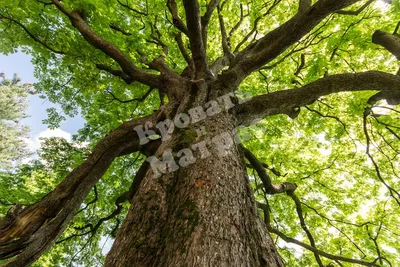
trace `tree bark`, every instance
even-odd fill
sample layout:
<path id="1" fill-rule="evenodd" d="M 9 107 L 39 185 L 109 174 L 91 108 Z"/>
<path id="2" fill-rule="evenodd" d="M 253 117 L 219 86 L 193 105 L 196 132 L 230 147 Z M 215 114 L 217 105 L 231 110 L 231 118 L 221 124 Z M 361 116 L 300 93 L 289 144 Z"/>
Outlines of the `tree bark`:
<path id="1" fill-rule="evenodd" d="M 12 261 L 8 262 L 1 266 L 20 267 L 27 266 L 39 258 L 55 241 L 62 233 L 74 215 L 76 210 L 95 184 L 102 176 L 116 157 L 137 151 L 141 148 L 137 134 L 133 129 L 135 126 L 140 125 L 147 121 L 152 121 L 156 118 L 157 112 L 155 114 L 135 120 L 124 123 L 101 140 L 96 146 L 91 154 L 81 165 L 76 168 L 50 193 L 38 202 L 25 208 L 18 206 L 10 210 L 5 218 L 0 221 L 0 259 L 6 259 L 15 256 Z"/>
<path id="2" fill-rule="evenodd" d="M 234 117 L 229 110 L 207 118 L 185 129 L 175 131 L 170 139 L 163 142 L 154 156 L 160 159 L 165 151 L 171 149 L 176 161 L 176 166 L 172 163 L 169 167 L 177 170 L 157 176 L 157 172 L 150 167 L 140 187 L 133 200 L 131 207 L 105 263 L 107 267 L 148 266 L 284 266 L 282 261 L 257 210 L 252 191 L 248 180 L 242 151 L 235 142 L 233 131 L 235 124 Z M 186 165 L 180 152 L 187 147 L 193 152 L 194 160 L 188 160 L 193 164 L 177 169 L 177 165 Z M 199 144 L 206 144 L 206 149 L 199 149 Z M 199 129 L 206 133 L 201 135 Z"/>
<path id="3" fill-rule="evenodd" d="M 372 42 L 374 43 L 382 46 L 390 52 L 398 59 L 400 60 L 400 39 L 399 35 L 395 34 L 391 34 L 380 30 L 376 30 L 378 31 L 375 31 L 372 37 Z"/>

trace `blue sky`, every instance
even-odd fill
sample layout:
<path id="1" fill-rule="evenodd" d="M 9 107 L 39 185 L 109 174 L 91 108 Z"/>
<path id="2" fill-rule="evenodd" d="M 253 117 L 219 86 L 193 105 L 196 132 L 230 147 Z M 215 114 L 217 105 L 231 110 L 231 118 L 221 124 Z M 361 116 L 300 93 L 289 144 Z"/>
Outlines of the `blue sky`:
<path id="1" fill-rule="evenodd" d="M 43 137 L 58 136 L 63 137 L 69 140 L 72 134 L 75 134 L 79 129 L 83 127 L 84 121 L 79 115 L 73 118 L 66 116 L 66 121 L 62 122 L 59 129 L 52 130 L 48 129 L 47 125 L 43 124 L 42 121 L 47 118 L 46 109 L 52 107 L 58 108 L 58 105 L 51 103 L 46 99 L 42 99 L 37 95 L 29 95 L 29 106 L 27 112 L 26 112 L 29 117 L 21 121 L 24 125 L 28 125 L 31 130 L 28 142 L 32 150 L 39 148 L 39 137 Z M 0 72 L 4 72 L 8 78 L 12 78 L 14 73 L 18 73 L 24 83 L 34 83 L 36 80 L 33 75 L 33 67 L 30 56 L 20 52 L 19 53 L 7 55 L 7 56 L 0 54 Z"/>

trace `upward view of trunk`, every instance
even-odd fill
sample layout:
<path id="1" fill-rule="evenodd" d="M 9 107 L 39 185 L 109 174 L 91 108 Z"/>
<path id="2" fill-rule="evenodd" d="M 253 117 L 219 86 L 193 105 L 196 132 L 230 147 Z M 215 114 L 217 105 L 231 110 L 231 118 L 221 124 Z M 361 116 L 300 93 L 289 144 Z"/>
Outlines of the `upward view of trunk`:
<path id="1" fill-rule="evenodd" d="M 278 266 L 284 266 L 264 224 L 258 214 L 252 191 L 248 182 L 243 154 L 234 142 L 234 118 L 227 112 L 223 112 L 179 131 L 175 130 L 170 139 L 160 146 L 155 156 L 162 159 L 162 153 L 171 149 L 177 165 L 189 165 L 157 177 L 153 169 L 149 168 L 140 188 L 133 200 L 126 219 L 106 260 L 105 266 L 113 267 L 140 266 Z M 187 150 L 185 154 L 186 158 L 178 152 L 186 148 L 193 152 L 193 159 Z"/>
<path id="2" fill-rule="evenodd" d="M 363 115 L 367 154 L 374 164 L 378 177 L 397 201 L 393 191 L 399 194 L 385 182 L 369 151 L 368 116 L 372 116 L 372 106 L 384 99 L 390 105 L 400 104 L 400 76 L 378 71 L 357 71 L 344 59 L 353 72 L 333 75 L 337 70 L 315 71 L 312 64 L 322 69 L 316 56 L 327 52 L 330 45 L 314 54 L 309 52 L 320 48 L 329 37 L 338 34 L 345 22 L 337 21 L 336 16 L 357 15 L 372 4 L 374 0 L 298 0 L 298 10 L 294 13 L 284 5 L 285 1 L 264 1 L 260 11 L 258 5 L 230 1 L 167 0 L 164 8 L 156 1 L 73 1 L 34 1 L 30 7 L 19 15 L 14 6 L 0 7 L 0 26 L 3 35 L 12 25 L 24 33 L 25 37 L 10 35 L 6 45 L 17 39 L 24 48 L 30 39 L 39 70 L 66 71 L 60 78 L 54 77 L 58 88 L 65 77 L 72 77 L 62 88 L 50 92 L 50 99 L 59 95 L 75 98 L 84 97 L 70 107 L 88 107 L 83 114 L 100 117 L 89 121 L 87 137 L 98 136 L 101 128 L 109 123 L 108 118 L 126 121 L 99 141 L 89 156 L 42 199 L 29 206 L 14 205 L 0 222 L 0 260 L 6 260 L 2 267 L 23 267 L 32 264 L 55 243 L 90 234 L 89 240 L 118 232 L 114 243 L 105 260 L 105 267 L 190 266 L 209 266 L 280 267 L 285 266 L 270 235 L 272 233 L 285 242 L 293 243 L 312 253 L 319 267 L 343 262 L 373 267 L 383 260 L 377 240 L 380 227 L 374 239 L 366 229 L 369 238 L 376 246 L 377 256 L 374 260 L 356 247 L 362 254 L 354 254 L 354 258 L 345 257 L 347 248 L 338 256 L 322 251 L 323 242 L 316 242 L 305 222 L 301 200 L 295 193 L 298 184 L 289 181 L 274 185 L 268 171 L 283 179 L 286 175 L 258 160 L 252 152 L 240 144 L 237 129 L 271 116 L 284 114 L 295 120 L 304 107 L 324 118 L 337 119 L 353 142 L 344 122 L 332 115 L 326 115 L 307 107 L 325 96 L 342 92 L 377 91 L 366 103 Z M 58 240 L 90 193 L 109 168 L 120 168 L 111 164 L 116 158 L 135 152 L 148 158 L 137 171 L 129 190 L 116 199 L 117 210 L 105 217 L 94 227 L 91 221 L 106 210 L 106 199 L 89 214 L 84 211 L 87 226 L 69 228 L 77 232 L 90 227 L 90 232 L 77 234 L 63 240 Z M 279 231 L 282 225 L 271 226 L 268 201 L 256 203 L 246 167 L 251 167 L 257 175 L 257 194 L 270 195 L 285 193 L 294 203 L 299 224 L 308 240 L 302 242 Z M 399 22 L 393 35 L 377 29 L 371 41 L 380 45 L 400 59 Z M 273 69 L 289 59 L 296 63 L 298 68 L 284 72 L 303 80 L 292 89 L 281 89 L 287 85 L 280 68 L 267 75 L 261 71 Z M 89 79 L 82 70 L 92 64 L 86 74 L 96 74 L 99 79 L 91 78 L 89 91 L 79 77 Z M 332 51 L 330 68 L 340 64 L 331 60 L 343 50 L 341 40 Z M 274 21 L 280 18 L 273 11 L 278 5 L 281 13 L 294 14 L 285 21 Z M 123 223 L 119 224 L 123 209 L 121 203 L 129 201 L 131 205 Z M 112 219 L 118 222 L 110 234 L 103 223 Z M 243 100 L 239 89 L 254 94 L 251 99 Z M 85 250 L 85 246 L 77 253 L 101 253 L 95 247 Z M 237 10 L 241 13 L 234 26 L 230 16 Z M 120 190 L 106 187 L 108 198 Z M 399 140 L 399 135 L 385 123 L 385 128 Z M 356 23 L 352 22 L 341 38 L 366 17 Z M 137 104 L 133 112 L 130 106 L 116 106 L 133 102 Z M 48 49 L 53 55 L 44 54 L 44 62 L 37 59 Z M 113 98 L 104 105 L 103 93 Z M 72 243 L 64 243 L 60 255 Z M 140 97 L 142 87 L 148 87 L 148 91 Z M 260 216 L 258 207 L 264 211 L 264 222 Z M 44 75 L 46 88 L 52 84 Z M 116 179 L 127 179 L 126 172 Z M 339 23 L 334 27 L 326 27 L 330 23 Z M 74 40 L 66 45 L 67 36 Z M 58 39 L 57 31 L 65 30 Z M 145 3 L 147 12 L 140 11 Z M 283 226 L 292 224 L 281 220 Z M 36 17 L 41 23 L 32 23 Z M 222 47 L 217 48 L 218 37 Z M 138 49 L 142 44 L 151 46 Z M 331 220 L 320 215 L 331 224 Z M 382 135 L 388 146 L 393 148 Z"/>

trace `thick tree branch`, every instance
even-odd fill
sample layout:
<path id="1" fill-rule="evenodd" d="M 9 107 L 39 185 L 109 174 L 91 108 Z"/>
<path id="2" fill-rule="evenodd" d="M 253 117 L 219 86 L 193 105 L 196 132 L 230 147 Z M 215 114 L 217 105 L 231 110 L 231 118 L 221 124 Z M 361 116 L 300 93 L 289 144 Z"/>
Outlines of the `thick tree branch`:
<path id="1" fill-rule="evenodd" d="M 4 266 L 22 267 L 30 264 L 40 257 L 62 233 L 91 189 L 102 176 L 112 162 L 116 157 L 137 151 L 146 151 L 140 145 L 140 140 L 134 128 L 140 125 L 145 125 L 149 123 L 156 124 L 158 112 L 153 115 L 130 121 L 123 124 L 115 130 L 110 133 L 98 143 L 91 154 L 81 165 L 76 168 L 50 193 L 37 203 L 20 210 L 13 217 L 3 219 L 0 223 L 0 259 L 7 259 L 15 256 L 12 261 L 8 262 Z"/>
<path id="2" fill-rule="evenodd" d="M 390 52 L 399 60 L 400 60 L 400 36 L 396 34 L 392 34 L 382 31 L 379 30 L 375 31 L 372 37 L 372 42 L 375 44 L 381 45 L 382 46 Z"/>
<path id="3" fill-rule="evenodd" d="M 270 32 L 256 42 L 250 45 L 237 55 L 229 70 L 224 76 L 231 81 L 233 87 L 237 87 L 251 72 L 255 71 L 274 59 L 287 49 L 290 46 L 297 42 L 326 17 L 336 11 L 349 6 L 361 0 L 337 0 L 335 1 L 323 0 L 318 1 L 304 13 L 298 14 L 288 21 L 276 29 Z"/>
<path id="4" fill-rule="evenodd" d="M 159 76 L 141 70 L 135 66 L 129 57 L 113 44 L 109 42 L 104 39 L 91 29 L 78 12 L 68 10 L 63 6 L 59 0 L 52 0 L 56 7 L 69 18 L 72 24 L 82 35 L 91 45 L 100 50 L 113 59 L 119 64 L 123 71 L 133 79 L 141 83 L 157 88 L 163 88 L 163 84 Z"/>
<path id="5" fill-rule="evenodd" d="M 224 67 L 228 66 L 231 61 L 231 55 L 225 55 L 223 56 L 218 58 L 211 64 L 210 69 L 210 70 L 214 76 L 217 76 Z"/>
<path id="6" fill-rule="evenodd" d="M 280 91 L 263 95 L 256 96 L 250 100 L 242 104 L 235 107 L 238 117 L 238 125 L 249 125 L 260 119 L 270 116 L 280 114 L 287 114 L 293 117 L 299 112 L 299 107 L 311 104 L 322 96 L 347 91 L 357 91 L 372 90 L 381 91 L 385 94 L 383 97 L 393 104 L 398 103 L 400 98 L 400 77 L 392 74 L 376 71 L 369 71 L 361 73 L 332 75 L 318 80 L 300 88 Z"/>
<path id="7" fill-rule="evenodd" d="M 190 47 L 192 52 L 192 56 L 195 68 L 195 78 L 198 79 L 205 78 L 209 74 L 207 58 L 202 35 L 200 11 L 198 0 L 185 0 L 183 1 L 186 14 L 186 21 L 188 29 L 188 35 L 190 43 Z"/>
<path id="8" fill-rule="evenodd" d="M 298 13 L 299 14 L 306 12 L 311 6 L 312 4 L 312 0 L 299 0 L 299 4 Z"/>
<path id="9" fill-rule="evenodd" d="M 187 27 L 184 23 L 179 16 L 177 4 L 175 0 L 167 0 L 167 6 L 172 16 L 173 21 L 173 25 L 182 32 L 186 35 L 188 35 L 188 29 Z"/>

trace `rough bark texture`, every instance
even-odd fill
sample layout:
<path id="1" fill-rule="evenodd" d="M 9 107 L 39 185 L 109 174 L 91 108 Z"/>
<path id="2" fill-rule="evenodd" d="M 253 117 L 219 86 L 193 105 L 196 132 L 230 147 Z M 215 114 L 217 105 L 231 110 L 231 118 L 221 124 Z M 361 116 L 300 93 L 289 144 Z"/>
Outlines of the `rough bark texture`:
<path id="1" fill-rule="evenodd" d="M 17 255 L 19 256 L 4 265 L 12 267 L 26 266 L 38 259 L 43 252 L 51 246 L 62 233 L 77 209 L 94 185 L 101 177 L 116 157 L 140 149 L 139 140 L 132 128 L 147 121 L 152 121 L 157 116 L 153 115 L 135 121 L 123 123 L 117 130 L 112 132 L 101 141 L 97 145 L 92 153 L 85 162 L 71 172 L 54 190 L 37 203 L 24 209 L 20 208 L 16 211 L 10 212 L 6 218 L 0 222 L 0 259 L 5 259 Z"/>
<path id="2" fill-rule="evenodd" d="M 131 186 L 129 198 L 132 205 L 104 265 L 109 267 L 144 266 L 266 266 L 275 267 L 284 266 L 264 223 L 260 220 L 251 189 L 247 177 L 244 156 L 239 145 L 235 143 L 233 129 L 238 126 L 249 125 L 255 120 L 278 114 L 287 114 L 293 118 L 297 116 L 300 107 L 312 103 L 322 96 L 343 91 L 376 90 L 380 99 L 387 99 L 389 104 L 400 103 L 400 76 L 377 72 L 360 73 L 329 76 L 299 88 L 260 95 L 245 103 L 202 120 L 183 129 L 175 129 L 170 139 L 157 143 L 156 157 L 161 159 L 164 153 L 171 150 L 177 162 L 167 168 L 188 165 L 159 176 L 145 163 L 138 172 L 138 177 Z M 96 67 L 122 79 L 129 85 L 135 81 L 149 86 L 168 96 L 169 103 L 150 116 L 125 123 L 101 140 L 86 161 L 67 176 L 54 190 L 36 204 L 25 208 L 16 205 L 0 223 L 0 259 L 14 258 L 4 266 L 26 266 L 38 259 L 54 242 L 61 234 L 81 203 L 115 158 L 139 150 L 146 154 L 133 127 L 150 122 L 154 125 L 165 119 L 174 119 L 175 115 L 197 106 L 202 106 L 224 94 L 234 92 L 246 77 L 279 56 L 289 47 L 297 42 L 329 15 L 361 0 L 300 0 L 298 14 L 243 49 L 231 53 L 223 18 L 219 18 L 222 34 L 224 55 L 210 65 L 207 59 L 207 27 L 214 10 L 222 10 L 218 0 L 210 0 L 205 16 L 200 17 L 200 2 L 192 0 L 183 1 L 187 24 L 180 18 L 178 5 L 175 0 L 168 0 L 167 5 L 172 17 L 174 26 L 189 38 L 191 57 L 186 50 L 180 34 L 175 37 L 181 53 L 189 65 L 181 76 L 169 68 L 162 55 L 150 62 L 141 62 L 160 74 L 144 70 L 135 65 L 129 55 L 96 33 L 77 11 L 69 10 L 58 0 L 50 1 L 58 11 L 68 17 L 72 25 L 93 48 L 102 52 L 119 65 L 120 69 L 114 69 L 107 65 L 98 63 Z M 381 45 L 399 58 L 400 53 L 398 36 L 378 31 L 374 34 L 373 41 Z M 270 193 L 289 191 L 283 185 L 274 188 Z M 45 44 L 27 32 L 37 43 L 57 53 Z M 1 16 L 21 26 L 27 33 L 25 28 L 15 20 Z M 195 160 L 184 153 L 193 153 Z M 342 10 L 341 14 L 354 13 Z M 273 185 L 265 177 L 264 182 Z"/>
<path id="3" fill-rule="evenodd" d="M 380 30 L 376 30 L 372 37 L 372 39 L 373 43 L 381 45 L 394 55 L 396 58 L 400 60 L 400 39 L 399 35 L 395 34 L 391 34 Z"/>
<path id="4" fill-rule="evenodd" d="M 248 183 L 243 154 L 235 143 L 232 131 L 235 126 L 233 116 L 228 112 L 224 112 L 207 119 L 185 130 L 177 131 L 172 138 L 161 145 L 156 153 L 157 157 L 161 158 L 163 152 L 170 148 L 175 152 L 202 141 L 208 142 L 207 149 L 210 154 L 202 159 L 198 149 L 193 152 L 197 161 L 186 167 L 181 167 L 174 172 L 168 173 L 157 178 L 150 168 L 138 192 L 134 198 L 126 219 L 106 260 L 105 266 L 115 267 L 138 266 L 284 266 L 277 252 L 265 226 L 259 217 L 251 189 Z M 222 147 L 224 151 L 219 151 L 216 143 L 211 141 L 222 134 L 227 145 Z M 201 127 L 208 133 L 200 137 L 195 131 Z"/>

